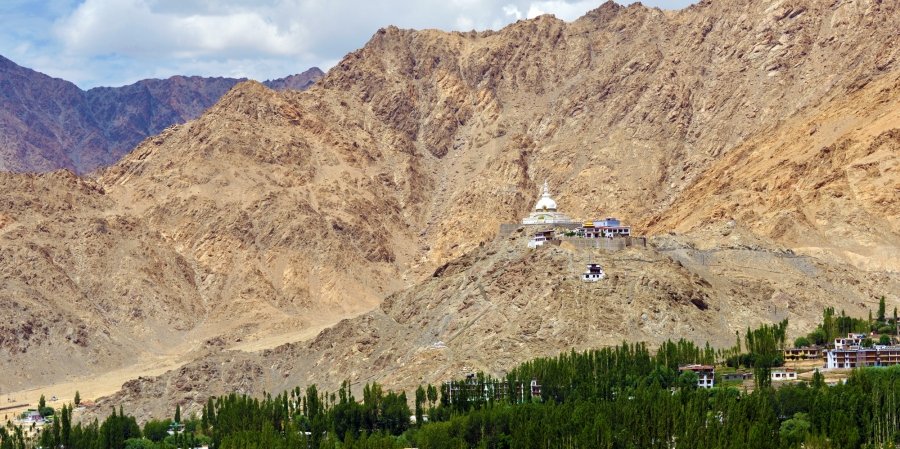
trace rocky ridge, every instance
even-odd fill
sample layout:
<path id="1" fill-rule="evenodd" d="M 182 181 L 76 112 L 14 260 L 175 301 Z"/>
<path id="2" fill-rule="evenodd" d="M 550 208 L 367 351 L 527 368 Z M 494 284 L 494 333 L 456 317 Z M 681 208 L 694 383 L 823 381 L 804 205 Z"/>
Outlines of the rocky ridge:
<path id="1" fill-rule="evenodd" d="M 0 55 L 0 171 L 25 172 L 43 172 L 61 169 L 68 169 L 81 174 L 113 164 L 147 137 L 158 134 L 166 128 L 196 118 L 231 88 L 247 79 L 174 76 L 167 79 L 146 79 L 123 87 L 98 87 L 83 91 L 73 84 L 20 66 Z M 317 67 L 280 79 L 266 81 L 266 85 L 278 90 L 306 89 L 324 74 Z"/>

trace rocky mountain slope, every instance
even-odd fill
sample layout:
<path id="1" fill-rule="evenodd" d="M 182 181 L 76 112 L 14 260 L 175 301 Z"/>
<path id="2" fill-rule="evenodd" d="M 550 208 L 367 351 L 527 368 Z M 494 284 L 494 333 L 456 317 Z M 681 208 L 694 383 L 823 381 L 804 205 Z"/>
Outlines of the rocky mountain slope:
<path id="1" fill-rule="evenodd" d="M 20 298 L 31 296 L 30 283 L 44 278 L 41 253 L 96 247 L 98 270 L 71 280 L 72 292 L 47 298 L 48 305 L 75 303 L 75 295 L 116 292 L 118 278 L 166 284 L 146 291 L 140 316 L 131 319 L 119 310 L 36 321 L 35 326 L 57 329 L 83 318 L 92 350 L 109 365 L 129 363 L 116 354 L 134 344 L 158 353 L 151 336 L 163 326 L 178 326 L 165 343 L 179 351 L 193 351 L 197 361 L 161 377 L 132 382 L 114 399 L 145 410 L 239 389 L 253 393 L 316 380 L 328 388 L 348 377 L 356 383 L 376 378 L 403 386 L 455 376 L 463 366 L 497 372 L 526 357 L 634 338 L 656 341 L 673 336 L 730 345 L 734 331 L 756 322 L 787 316 L 804 333 L 827 304 L 859 314 L 885 294 L 891 307 L 900 303 L 892 254 L 897 254 L 897 65 L 900 10 L 890 2 L 772 1 L 707 1 L 675 13 L 608 2 L 571 24 L 546 15 L 495 31 L 471 33 L 382 29 L 306 92 L 275 92 L 256 82 L 239 84 L 197 119 L 146 140 L 120 162 L 89 179 L 67 179 L 92 192 L 79 225 L 69 225 L 65 201 L 34 207 L 41 200 L 27 189 L 62 189 L 56 175 L 8 178 L 7 185 L 25 200 L 6 203 L 0 237 L 15 242 L 3 260 L 10 284 L 0 294 Z M 564 247 L 527 253 L 523 241 L 494 241 L 499 223 L 517 222 L 529 210 L 544 179 L 548 179 L 564 212 L 581 219 L 616 215 L 654 237 L 650 249 L 595 255 L 615 276 L 592 291 L 574 279 L 587 254 Z M 60 350 L 55 340 L 33 340 L 2 367 L 28 366 Z M 361 314 L 321 333 L 315 340 L 258 352 L 232 350 L 300 339 L 300 332 Z M 133 242 L 114 278 L 100 265 L 105 250 L 119 240 Z M 131 221 L 135 226 L 104 237 L 81 227 L 100 218 Z M 105 322 L 128 322 L 121 337 L 107 342 L 100 337 Z M 61 276 L 72 270 L 62 256 L 50 256 Z M 62 372 L 46 372 L 38 380 L 52 383 Z M 441 339 L 448 349 L 427 349 Z"/>
<path id="2" fill-rule="evenodd" d="M 413 390 L 422 383 L 436 383 L 476 371 L 501 375 L 523 360 L 568 351 L 620 344 L 625 339 L 655 343 L 675 337 L 710 341 L 720 348 L 734 343 L 735 331 L 788 318 L 795 330 L 813 327 L 824 306 L 839 304 L 849 313 L 859 315 L 874 304 L 869 298 L 895 293 L 900 286 L 899 277 L 878 273 L 865 273 L 855 268 L 798 255 L 757 238 L 732 222 L 706 228 L 689 237 L 668 235 L 654 238 L 649 248 L 635 248 L 619 252 L 579 249 L 566 243 L 530 250 L 526 248 L 527 235 L 522 232 L 490 242 L 439 268 L 421 284 L 388 297 L 379 308 L 367 314 L 341 322 L 306 343 L 290 344 L 257 353 L 226 350 L 221 346 L 209 345 L 209 353 L 189 364 L 158 377 L 138 379 L 125 384 L 122 391 L 102 401 L 100 411 L 123 403 L 139 416 L 156 416 L 169 412 L 179 403 L 185 410 L 198 412 L 208 397 L 236 391 L 256 395 L 313 383 L 332 389 L 347 379 L 357 388 L 374 380 L 396 389 Z M 587 260 L 602 264 L 609 278 L 594 284 L 580 282 L 580 275 Z M 694 238 L 710 245 L 706 249 L 695 247 Z"/>
<path id="3" fill-rule="evenodd" d="M 807 254 L 821 254 L 866 268 L 900 272 L 900 176 L 900 94 L 900 75 L 892 73 L 847 94 L 810 113 L 802 114 L 767 132 L 748 140 L 713 165 L 664 212 L 648 220 L 654 230 L 689 230 L 705 222 L 729 217 L 750 226 L 756 233 L 773 238 Z"/>
<path id="4" fill-rule="evenodd" d="M 114 163 L 148 136 L 157 134 L 169 126 L 196 118 L 236 84 L 247 79 L 174 76 L 165 80 L 151 79 L 120 87 L 100 87 L 83 91 L 73 84 L 20 66 L 0 55 L 0 165 L 0 171 L 40 172 L 66 168 L 82 174 Z M 307 88 L 323 74 L 317 67 L 303 73 L 265 82 L 271 87 L 279 90 Z"/>

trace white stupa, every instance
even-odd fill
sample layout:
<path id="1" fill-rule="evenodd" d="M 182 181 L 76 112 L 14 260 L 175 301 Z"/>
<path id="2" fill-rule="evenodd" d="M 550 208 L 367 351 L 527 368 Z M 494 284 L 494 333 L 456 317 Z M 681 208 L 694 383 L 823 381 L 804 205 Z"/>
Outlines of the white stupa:
<path id="1" fill-rule="evenodd" d="M 527 217 L 522 220 L 522 224 L 527 225 L 552 225 L 565 226 L 578 225 L 579 223 L 557 210 L 557 203 L 552 198 L 549 191 L 548 183 L 545 181 L 543 185 L 543 191 L 532 212 Z"/>

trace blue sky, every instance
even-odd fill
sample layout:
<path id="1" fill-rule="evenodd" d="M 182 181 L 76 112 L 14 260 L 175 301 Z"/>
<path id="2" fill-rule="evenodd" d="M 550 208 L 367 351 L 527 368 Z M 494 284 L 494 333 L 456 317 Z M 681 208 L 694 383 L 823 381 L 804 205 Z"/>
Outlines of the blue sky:
<path id="1" fill-rule="evenodd" d="M 447 30 L 498 29 L 516 20 L 550 12 L 565 20 L 572 20 L 601 4 L 601 0 L 190 0 L 1 0 L 0 54 L 24 66 L 71 81 L 83 88 L 125 85 L 144 78 L 163 78 L 177 74 L 211 76 L 247 77 L 262 80 L 282 77 L 315 66 L 328 69 L 347 53 L 362 46 L 378 28 L 393 24 L 405 28 L 435 28 Z M 646 0 L 644 5 L 677 10 L 694 2 L 688 0 Z"/>

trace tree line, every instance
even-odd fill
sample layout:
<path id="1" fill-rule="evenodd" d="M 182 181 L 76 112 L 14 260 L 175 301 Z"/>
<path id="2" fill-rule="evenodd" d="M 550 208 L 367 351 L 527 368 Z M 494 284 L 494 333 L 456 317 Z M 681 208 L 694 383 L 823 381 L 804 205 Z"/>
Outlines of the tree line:
<path id="1" fill-rule="evenodd" d="M 182 418 L 178 407 L 174 419 L 148 421 L 142 428 L 120 408 L 101 423 L 70 425 L 71 409 L 65 406 L 57 415 L 63 418 L 43 430 L 38 441 L 42 448 L 131 449 L 195 448 L 205 444 L 214 449 L 299 448 L 543 448 L 654 448 L 691 447 L 718 448 L 860 448 L 895 447 L 900 439 L 900 367 L 854 370 L 845 383 L 829 387 L 817 371 L 811 381 L 774 388 L 764 381 L 750 393 L 731 388 L 700 389 L 687 372 L 679 372 L 679 366 L 694 363 L 713 364 L 722 353 L 682 340 L 665 342 L 653 352 L 643 343 L 624 343 L 618 346 L 535 359 L 517 366 L 500 379 L 481 375 L 440 385 L 422 385 L 414 392 L 412 410 L 405 392 L 386 391 L 379 383 L 363 385 L 361 398 L 356 398 L 348 381 L 335 392 L 321 392 L 313 385 L 259 398 L 235 394 L 209 399 L 199 417 Z M 775 363 L 774 356 L 784 346 L 786 322 L 747 331 L 744 343 L 752 363 L 764 370 Z M 0 430 L 0 449 L 24 449 L 26 441 L 13 427 Z M 533 395 L 529 386 L 532 380 L 540 381 L 540 393 Z M 504 394 L 496 394 L 497 388 L 508 388 Z M 466 390 L 462 385 L 478 385 Z"/>

